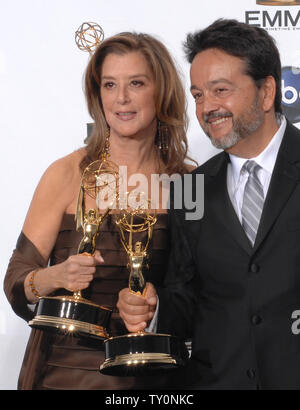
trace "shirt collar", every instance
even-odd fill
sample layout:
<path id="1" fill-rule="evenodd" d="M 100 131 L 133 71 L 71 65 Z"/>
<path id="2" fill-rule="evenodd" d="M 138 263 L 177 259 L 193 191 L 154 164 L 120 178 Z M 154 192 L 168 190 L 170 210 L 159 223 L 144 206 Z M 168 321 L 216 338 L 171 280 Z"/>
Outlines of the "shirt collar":
<path id="1" fill-rule="evenodd" d="M 269 173 L 272 174 L 275 164 L 277 156 L 285 131 L 287 123 L 285 116 L 281 116 L 280 119 L 281 123 L 278 130 L 272 138 L 270 142 L 267 146 L 258 156 L 253 158 L 249 158 L 249 160 L 254 160 L 263 169 Z M 238 182 L 241 170 L 244 164 L 248 159 L 238 157 L 232 154 L 229 154 L 230 159 L 232 167 L 232 174 L 234 181 L 235 186 Z"/>

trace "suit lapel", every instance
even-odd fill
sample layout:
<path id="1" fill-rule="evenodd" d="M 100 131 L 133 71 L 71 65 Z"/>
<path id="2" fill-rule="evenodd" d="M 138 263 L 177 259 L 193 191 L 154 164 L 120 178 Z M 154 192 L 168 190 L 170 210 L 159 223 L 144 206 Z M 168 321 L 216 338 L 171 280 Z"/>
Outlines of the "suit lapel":
<path id="1" fill-rule="evenodd" d="M 227 168 L 229 159 L 227 154 L 224 152 L 219 161 L 211 171 L 209 176 L 210 180 L 205 189 L 206 205 L 210 207 L 213 217 L 216 218 L 218 223 L 225 228 L 228 233 L 237 243 L 240 246 L 250 255 L 252 252 L 252 248 L 248 239 L 243 229 L 237 216 L 229 196 L 227 188 Z"/>
<path id="2" fill-rule="evenodd" d="M 265 203 L 253 251 L 256 251 L 268 234 L 294 190 L 300 178 L 300 170 L 296 165 L 300 160 L 300 134 L 298 130 L 287 122 L 287 127 L 278 154 Z"/>
<path id="3" fill-rule="evenodd" d="M 217 223 L 221 225 L 236 242 L 240 246 L 250 255 L 254 253 L 264 241 L 300 180 L 300 134 L 299 130 L 288 122 L 280 149 L 279 150 L 264 207 L 254 247 L 252 248 L 233 207 L 227 189 L 227 169 L 229 158 L 225 152 L 221 153 L 218 158 L 205 174 L 205 178 L 210 178 L 205 184 L 205 210 L 207 206 L 211 210 L 210 217 L 216 218 Z"/>

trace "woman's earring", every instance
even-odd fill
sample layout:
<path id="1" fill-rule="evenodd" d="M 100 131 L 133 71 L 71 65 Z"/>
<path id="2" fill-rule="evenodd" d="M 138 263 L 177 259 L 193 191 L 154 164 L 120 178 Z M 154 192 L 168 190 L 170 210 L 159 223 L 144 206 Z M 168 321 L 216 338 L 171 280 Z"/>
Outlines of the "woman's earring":
<path id="1" fill-rule="evenodd" d="M 109 155 L 110 145 L 109 137 L 110 139 L 110 130 L 109 126 L 107 126 L 106 135 L 103 149 L 101 150 L 100 155 L 104 160 L 108 159 Z"/>
<path id="2" fill-rule="evenodd" d="M 163 158 L 164 159 L 166 160 L 167 158 L 169 147 L 169 130 L 166 124 L 164 124 L 159 121 L 158 122 L 158 127 L 157 144 L 158 148 L 160 151 Z"/>

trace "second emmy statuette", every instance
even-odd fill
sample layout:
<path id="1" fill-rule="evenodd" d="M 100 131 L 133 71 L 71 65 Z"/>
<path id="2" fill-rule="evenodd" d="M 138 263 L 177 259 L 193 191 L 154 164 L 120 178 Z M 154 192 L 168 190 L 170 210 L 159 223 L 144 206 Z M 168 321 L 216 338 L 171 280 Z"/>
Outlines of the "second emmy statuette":
<path id="1" fill-rule="evenodd" d="M 47 330 L 54 330 L 59 332 L 77 334 L 95 337 L 104 339 L 108 337 L 107 328 L 109 324 L 111 314 L 111 310 L 83 298 L 81 292 L 75 290 L 73 295 L 59 296 L 47 296 L 39 298 L 36 316 L 28 323 L 32 327 Z M 108 206 L 104 212 L 100 213 L 98 208 L 99 194 L 101 190 L 108 187 L 107 176 L 111 176 L 113 180 L 117 175 L 114 165 L 109 161 L 103 159 L 92 163 L 85 169 L 82 177 L 81 186 L 78 200 L 76 218 L 77 230 L 83 230 L 83 236 L 78 248 L 78 254 L 87 255 L 93 255 L 95 251 L 96 239 L 99 233 L 100 227 L 104 219 L 110 211 L 112 207 Z M 85 194 L 96 200 L 97 207 L 86 211 L 85 206 L 86 201 Z M 116 193 L 116 188 L 111 191 Z"/>
<path id="2" fill-rule="evenodd" d="M 111 375 L 125 376 L 136 375 L 158 370 L 178 367 L 184 364 L 188 356 L 188 353 L 184 343 L 175 337 L 167 334 L 160 334 L 144 332 L 138 332 L 110 338 L 104 341 L 105 349 L 105 360 L 100 369 L 100 373 Z M 154 224 L 156 223 L 156 216 L 151 215 L 144 209 L 139 208 L 131 211 L 124 210 L 116 222 L 120 230 L 121 241 L 128 256 L 128 265 L 130 269 L 129 282 L 129 287 L 130 291 L 145 297 L 146 280 L 144 276 L 148 269 L 148 264 L 149 254 L 148 249 L 152 236 Z M 139 240 L 135 242 L 133 240 L 136 235 L 143 232 L 147 235 L 143 242 Z"/>

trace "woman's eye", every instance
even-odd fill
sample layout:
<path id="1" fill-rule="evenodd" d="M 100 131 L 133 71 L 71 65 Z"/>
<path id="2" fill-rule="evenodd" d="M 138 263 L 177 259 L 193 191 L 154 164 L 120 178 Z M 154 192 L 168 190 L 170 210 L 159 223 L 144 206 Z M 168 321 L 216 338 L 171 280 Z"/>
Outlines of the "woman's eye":
<path id="1" fill-rule="evenodd" d="M 144 83 L 142 81 L 138 80 L 134 80 L 130 83 L 135 87 L 139 87 L 143 85 Z"/>
<path id="2" fill-rule="evenodd" d="M 103 87 L 108 89 L 113 88 L 114 84 L 113 82 L 105 82 L 103 85 Z"/>

